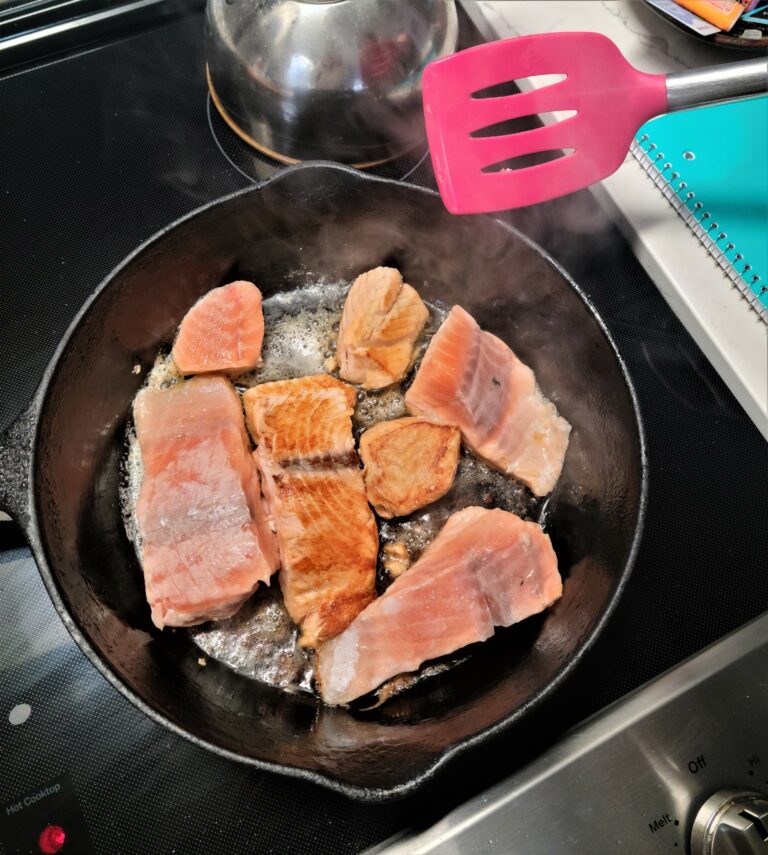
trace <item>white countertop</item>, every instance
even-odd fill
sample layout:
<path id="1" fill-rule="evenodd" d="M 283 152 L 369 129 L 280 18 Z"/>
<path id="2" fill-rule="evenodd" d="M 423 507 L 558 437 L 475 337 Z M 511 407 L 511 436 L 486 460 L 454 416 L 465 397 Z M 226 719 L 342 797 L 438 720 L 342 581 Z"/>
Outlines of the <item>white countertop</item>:
<path id="1" fill-rule="evenodd" d="M 631 154 L 616 174 L 592 188 L 595 196 L 612 215 L 632 245 L 636 255 L 683 324 L 763 434 L 768 438 L 768 329 L 678 215 Z M 639 0 L 461 0 L 464 7 L 485 38 L 492 39 L 544 32 L 567 31 L 597 31 L 611 38 L 633 65 L 646 72 L 668 72 L 732 60 L 735 53 L 703 42 L 672 27 Z"/>

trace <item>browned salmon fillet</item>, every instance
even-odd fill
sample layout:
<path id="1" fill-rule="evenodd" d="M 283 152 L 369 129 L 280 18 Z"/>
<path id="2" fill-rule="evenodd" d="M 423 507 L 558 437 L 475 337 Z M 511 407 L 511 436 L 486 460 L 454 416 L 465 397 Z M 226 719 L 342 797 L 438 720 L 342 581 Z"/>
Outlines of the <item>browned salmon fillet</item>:
<path id="1" fill-rule="evenodd" d="M 452 515 L 418 561 L 395 580 L 385 593 L 364 609 L 341 634 L 320 647 L 316 674 L 322 696 L 329 704 L 344 704 L 373 690 L 390 677 L 416 670 L 422 663 L 491 637 L 496 626 L 509 626 L 547 608 L 561 596 L 562 584 L 550 539 L 536 523 L 524 521 L 508 511 L 468 507 Z"/>
<path id="2" fill-rule="evenodd" d="M 311 648 L 341 632 L 374 597 L 378 535 L 374 518 L 366 500 L 363 478 L 353 441 L 351 421 L 355 396 L 355 389 L 326 374 L 262 384 L 247 391 L 244 396 L 248 426 L 258 446 L 255 454 L 267 503 L 275 522 L 281 560 L 280 582 L 286 606 L 293 620 L 302 627 L 300 644 Z"/>
<path id="3" fill-rule="evenodd" d="M 401 274 L 393 268 L 379 267 L 360 275 L 350 288 L 344 305 L 337 341 L 337 356 L 341 377 L 366 389 L 383 388 L 403 379 L 414 357 L 414 345 L 429 316 L 429 311 L 413 287 L 404 283 Z"/>
<path id="4" fill-rule="evenodd" d="M 335 463 L 340 461 L 357 462 L 351 426 L 351 417 L 354 410 L 355 392 L 353 388 L 329 375 L 321 374 L 295 379 L 265 383 L 249 389 L 243 396 L 247 424 L 255 442 L 266 447 L 272 459 L 281 466 L 328 460 Z"/>
<path id="5" fill-rule="evenodd" d="M 362 473 L 357 466 L 323 469 L 312 469 L 275 467 L 269 454 L 260 447 L 254 455 L 268 489 L 267 502 L 274 515 L 282 559 L 281 586 L 286 607 L 293 620 L 302 626 L 302 645 L 314 647 L 319 641 L 338 635 L 373 598 L 378 538 L 371 512 L 365 500 Z"/>
<path id="6" fill-rule="evenodd" d="M 137 395 L 134 405 L 135 424 L 142 456 L 144 475 L 136 510 L 147 599 L 150 604 L 153 622 L 158 626 L 187 626 L 232 615 L 261 582 L 267 582 L 277 566 L 277 545 L 269 528 L 259 486 L 259 477 L 251 455 L 239 399 L 231 383 L 219 376 L 201 376 L 165 389 L 145 388 Z"/>
<path id="7" fill-rule="evenodd" d="M 387 518 L 405 515 L 440 498 L 451 488 L 457 467 L 460 447 L 460 431 L 456 426 L 439 423 L 423 417 L 406 417 L 397 420 L 381 422 L 363 433 L 360 440 L 360 454 L 364 464 L 364 474 L 368 500 L 382 518 Z"/>

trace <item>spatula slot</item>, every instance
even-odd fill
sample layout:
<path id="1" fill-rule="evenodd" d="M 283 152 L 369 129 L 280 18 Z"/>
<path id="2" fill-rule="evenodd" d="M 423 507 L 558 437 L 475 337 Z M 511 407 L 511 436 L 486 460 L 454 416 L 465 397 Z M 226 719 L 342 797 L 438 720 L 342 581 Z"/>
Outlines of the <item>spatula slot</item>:
<path id="1" fill-rule="evenodd" d="M 540 89 L 558 83 L 566 78 L 567 74 L 536 75 L 536 86 L 532 82 L 532 78 L 520 78 L 499 83 L 471 92 L 471 97 L 476 99 L 504 97 L 535 89 Z"/>
<path id="2" fill-rule="evenodd" d="M 534 166 L 540 165 L 572 155 L 576 149 L 570 148 L 564 149 L 554 149 L 535 152 L 506 159 L 482 168 L 481 173 L 496 173 L 507 170 L 522 170 Z"/>
<path id="3" fill-rule="evenodd" d="M 495 136 L 511 135 L 525 131 L 536 129 L 542 125 L 540 117 L 536 114 L 529 115 L 506 120 L 492 124 L 471 132 L 469 137 L 476 138 L 481 138 Z M 578 114 L 576 110 L 569 111 L 559 111 L 557 121 L 562 121 Z"/>

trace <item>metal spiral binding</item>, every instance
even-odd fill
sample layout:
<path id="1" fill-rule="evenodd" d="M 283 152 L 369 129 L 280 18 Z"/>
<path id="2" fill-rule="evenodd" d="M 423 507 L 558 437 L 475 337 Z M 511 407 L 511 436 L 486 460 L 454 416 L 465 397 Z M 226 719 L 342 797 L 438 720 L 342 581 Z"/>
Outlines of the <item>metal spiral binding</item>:
<path id="1" fill-rule="evenodd" d="M 761 303 L 760 297 L 768 292 L 768 284 L 763 284 L 758 293 L 752 288 L 760 283 L 760 276 L 754 273 L 750 280 L 748 275 L 752 268 L 741 253 L 735 251 L 736 247 L 709 212 L 705 210 L 702 202 L 696 200 L 696 193 L 690 190 L 678 171 L 674 171 L 672 162 L 668 161 L 655 143 L 649 142 L 649 134 L 643 134 L 639 140 L 633 140 L 630 148 L 631 152 L 700 242 L 723 270 L 761 320 L 768 325 L 768 308 Z"/>

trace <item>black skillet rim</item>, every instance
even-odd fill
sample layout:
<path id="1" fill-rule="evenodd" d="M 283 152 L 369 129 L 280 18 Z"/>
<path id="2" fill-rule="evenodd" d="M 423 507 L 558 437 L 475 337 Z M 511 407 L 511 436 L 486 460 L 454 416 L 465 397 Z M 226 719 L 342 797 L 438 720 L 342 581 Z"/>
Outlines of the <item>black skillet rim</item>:
<path id="1" fill-rule="evenodd" d="M 648 489 L 648 465 L 645 435 L 638 399 L 624 360 L 604 321 L 590 300 L 562 267 L 542 248 L 511 225 L 492 217 L 493 222 L 529 247 L 549 263 L 577 294 L 594 318 L 613 352 L 630 396 L 637 430 L 641 479 L 637 518 L 629 554 L 615 587 L 602 614 L 588 636 L 548 683 L 524 703 L 494 724 L 447 748 L 417 774 L 394 786 L 382 788 L 361 787 L 302 767 L 278 764 L 239 754 L 197 737 L 168 719 L 148 704 L 125 684 L 91 644 L 69 612 L 50 569 L 40 536 L 34 480 L 37 460 L 37 444 L 42 406 L 60 358 L 82 320 L 100 294 L 126 266 L 169 232 L 206 210 L 231 199 L 254 192 L 294 172 L 318 168 L 343 172 L 357 180 L 393 185 L 440 198 L 435 191 L 404 182 L 366 174 L 335 162 L 317 160 L 300 163 L 281 170 L 264 182 L 244 188 L 209 202 L 182 216 L 160 230 L 138 246 L 103 279 L 83 305 L 69 326 L 47 366 L 28 412 L 35 412 L 29 464 L 30 475 L 27 492 L 29 515 L 26 534 L 46 589 L 67 630 L 87 658 L 110 683 L 136 707 L 153 720 L 193 743 L 220 756 L 264 771 L 296 777 L 327 787 L 346 796 L 365 802 L 381 802 L 411 794 L 428 781 L 453 758 L 506 729 L 537 706 L 567 678 L 600 635 L 618 602 L 634 566 L 644 526 Z"/>

